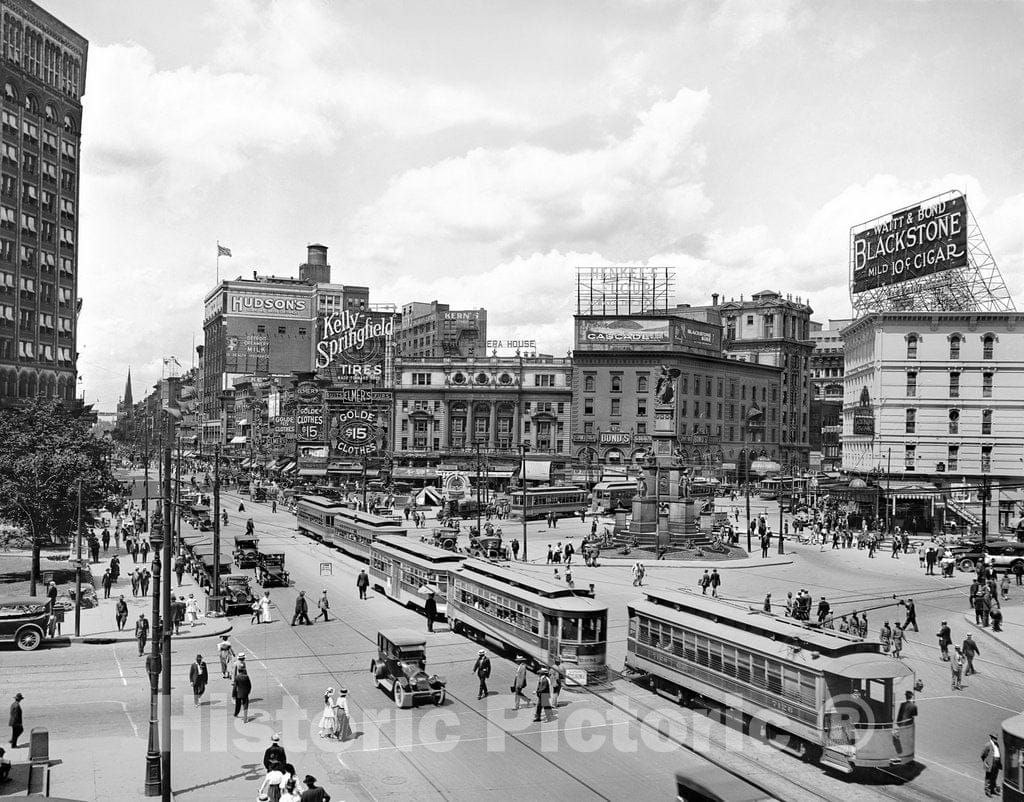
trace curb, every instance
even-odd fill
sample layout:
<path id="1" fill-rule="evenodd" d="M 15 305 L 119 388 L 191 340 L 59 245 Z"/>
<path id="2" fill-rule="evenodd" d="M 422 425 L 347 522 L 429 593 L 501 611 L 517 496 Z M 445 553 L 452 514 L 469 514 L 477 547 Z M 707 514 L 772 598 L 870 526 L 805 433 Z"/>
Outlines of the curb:
<path id="1" fill-rule="evenodd" d="M 115 643 L 132 643 L 136 641 L 135 636 L 121 636 L 97 634 L 77 637 L 71 636 L 66 639 L 73 643 L 79 643 L 89 645 L 107 645 Z M 217 637 L 233 632 L 233 624 L 217 630 L 171 636 L 173 641 L 198 639 L 210 637 Z"/>
<path id="2" fill-rule="evenodd" d="M 1019 657 L 1024 658 L 1024 649 L 1013 646 L 1006 641 L 1000 638 L 988 628 L 984 628 L 974 622 L 973 617 L 973 613 L 965 613 L 963 617 L 966 623 L 978 632 L 985 634 L 986 638 L 998 643 L 1008 649 Z"/>

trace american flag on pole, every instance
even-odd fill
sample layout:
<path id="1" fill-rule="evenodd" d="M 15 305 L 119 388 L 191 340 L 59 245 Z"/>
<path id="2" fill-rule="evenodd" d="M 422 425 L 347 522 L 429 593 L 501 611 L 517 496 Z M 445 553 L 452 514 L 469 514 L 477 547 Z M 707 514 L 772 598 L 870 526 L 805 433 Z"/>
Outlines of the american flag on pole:
<path id="1" fill-rule="evenodd" d="M 227 247 L 223 246 L 218 243 L 217 247 L 218 251 L 218 257 L 221 256 L 232 257 L 231 250 Z"/>

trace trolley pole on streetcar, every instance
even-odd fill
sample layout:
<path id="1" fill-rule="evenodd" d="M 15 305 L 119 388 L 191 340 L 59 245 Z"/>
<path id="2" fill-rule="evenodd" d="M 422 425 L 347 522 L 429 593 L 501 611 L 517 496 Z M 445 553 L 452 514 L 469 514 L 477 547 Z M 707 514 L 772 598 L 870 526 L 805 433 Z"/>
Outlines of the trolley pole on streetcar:
<path id="1" fill-rule="evenodd" d="M 523 562 L 527 562 L 527 518 L 528 500 L 526 478 L 525 474 L 526 458 L 526 454 L 529 449 L 527 445 L 521 443 L 521 478 L 523 502 L 522 520 L 523 558 Z"/>

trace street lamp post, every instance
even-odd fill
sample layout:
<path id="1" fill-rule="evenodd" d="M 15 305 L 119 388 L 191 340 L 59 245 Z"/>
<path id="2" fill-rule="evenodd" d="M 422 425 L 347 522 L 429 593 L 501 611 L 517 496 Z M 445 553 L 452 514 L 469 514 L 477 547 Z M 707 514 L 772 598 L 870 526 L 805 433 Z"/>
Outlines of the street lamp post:
<path id="1" fill-rule="evenodd" d="M 75 637 L 80 637 L 82 573 L 82 521 L 81 498 L 82 481 L 79 477 L 77 484 L 77 506 L 76 529 L 76 539 L 77 543 L 76 550 L 75 595 L 75 618 L 74 625 Z M 51 608 L 50 613 L 55 614 Z"/>
<path id="2" fill-rule="evenodd" d="M 159 681 L 162 671 L 162 625 L 159 606 L 161 596 L 162 548 L 164 537 L 164 523 L 158 507 L 150 528 L 150 542 L 153 548 L 152 572 L 153 576 L 153 593 L 151 613 L 152 633 L 151 651 L 146 661 L 146 668 L 150 678 L 150 715 L 148 745 L 146 763 L 145 796 L 150 797 L 162 796 L 162 765 L 160 747 L 159 712 Z"/>
<path id="3" fill-rule="evenodd" d="M 474 444 L 476 455 L 476 500 L 477 522 L 477 535 L 478 537 L 482 534 L 481 525 L 480 492 L 480 471 L 481 467 L 480 456 L 480 444 L 478 439 Z"/>
<path id="4" fill-rule="evenodd" d="M 527 562 L 527 521 L 528 499 L 528 492 L 526 480 L 526 454 L 529 449 L 527 445 L 521 443 L 521 488 L 523 499 L 522 525 L 523 551 L 523 562 Z"/>

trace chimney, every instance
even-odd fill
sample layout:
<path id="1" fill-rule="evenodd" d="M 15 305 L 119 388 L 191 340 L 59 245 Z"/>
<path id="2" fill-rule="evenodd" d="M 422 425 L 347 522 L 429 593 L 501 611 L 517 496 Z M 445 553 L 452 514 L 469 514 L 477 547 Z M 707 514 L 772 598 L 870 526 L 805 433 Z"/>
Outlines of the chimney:
<path id="1" fill-rule="evenodd" d="M 300 280 L 311 284 L 330 283 L 331 277 L 330 266 L 327 261 L 327 246 L 315 243 L 307 246 L 307 262 L 300 265 L 299 270 L 299 276 Z"/>
<path id="2" fill-rule="evenodd" d="M 719 294 L 717 293 L 712 293 L 712 305 L 714 306 L 718 306 L 719 304 Z"/>

